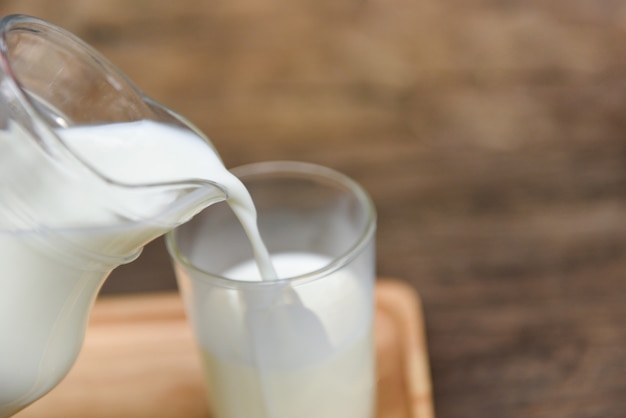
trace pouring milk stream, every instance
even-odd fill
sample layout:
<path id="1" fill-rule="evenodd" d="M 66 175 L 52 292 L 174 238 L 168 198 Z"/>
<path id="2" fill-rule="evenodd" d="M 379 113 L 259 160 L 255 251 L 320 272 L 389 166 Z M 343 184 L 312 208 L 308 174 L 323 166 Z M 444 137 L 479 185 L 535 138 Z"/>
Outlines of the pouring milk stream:
<path id="1" fill-rule="evenodd" d="M 3 272 L 0 276 L 0 418 L 10 416 L 48 392 L 67 374 L 80 350 L 90 310 L 100 287 L 112 269 L 135 258 L 146 243 L 184 222 L 208 205 L 225 200 L 236 214 L 249 237 L 263 280 L 277 279 L 276 273 L 257 229 L 254 205 L 244 185 L 225 168 L 210 142 L 184 120 L 144 96 L 102 57 L 67 32 L 34 18 L 14 15 L 0 22 L 2 58 L 0 65 L 0 261 Z M 97 93 L 91 104 L 67 105 L 68 101 L 82 99 L 91 82 L 85 80 L 85 73 L 106 84 L 107 94 Z M 287 255 L 279 268 L 305 268 L 308 262 L 321 262 L 308 255 Z M 238 372 L 207 352 L 207 362 L 228 375 Z M 342 361 L 338 360 L 320 373 L 318 385 L 332 378 L 332 368 L 341 367 Z M 266 399 L 264 417 L 277 418 Z M 77 79 L 87 83 L 73 90 Z M 255 269 L 243 266 L 245 276 Z M 251 379 L 275 378 L 252 375 Z M 84 73 L 71 75 L 75 68 Z"/>

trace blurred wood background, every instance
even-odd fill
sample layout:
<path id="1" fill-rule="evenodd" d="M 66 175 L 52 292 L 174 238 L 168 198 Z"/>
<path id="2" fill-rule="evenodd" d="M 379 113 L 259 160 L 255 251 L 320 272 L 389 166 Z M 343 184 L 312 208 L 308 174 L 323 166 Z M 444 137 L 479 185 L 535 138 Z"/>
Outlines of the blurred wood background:
<path id="1" fill-rule="evenodd" d="M 0 14 L 23 13 L 35 15 L 68 29 L 98 49 L 135 81 L 147 94 L 189 118 L 211 137 L 228 167 L 261 160 L 292 159 L 319 163 L 343 171 L 370 191 L 379 211 L 378 268 L 380 275 L 398 277 L 412 284 L 423 297 L 438 417 L 626 417 L 626 135 L 626 2 L 607 0 L 291 0 L 182 0 L 174 1 L 0 0 Z M 173 274 L 161 240 L 147 247 L 140 260 L 116 271 L 102 288 L 104 293 L 173 289 Z"/>

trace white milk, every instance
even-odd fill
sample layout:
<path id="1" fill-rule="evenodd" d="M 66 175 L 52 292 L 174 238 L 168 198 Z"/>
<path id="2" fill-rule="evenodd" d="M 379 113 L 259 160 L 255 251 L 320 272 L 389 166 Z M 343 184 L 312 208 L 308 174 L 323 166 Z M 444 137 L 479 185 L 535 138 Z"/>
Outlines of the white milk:
<path id="1" fill-rule="evenodd" d="M 337 417 L 372 418 L 374 401 L 376 396 L 374 378 L 370 368 L 363 366 L 372 362 L 372 336 L 368 334 L 358 341 L 353 346 L 318 364 L 306 365 L 297 368 L 268 370 L 263 373 L 256 367 L 239 363 L 233 363 L 215 357 L 207 350 L 203 351 L 203 361 L 211 395 L 211 403 L 218 418 L 306 418 Z"/>
<path id="2" fill-rule="evenodd" d="M 63 130 L 63 139 L 70 148 L 98 171 L 107 177 L 124 184 L 149 184 L 180 181 L 187 181 L 191 179 L 208 180 L 223 186 L 228 192 L 228 203 L 242 224 L 251 242 L 257 262 L 266 278 L 275 279 L 276 275 L 269 260 L 269 256 L 260 236 L 256 223 L 256 211 L 250 195 L 240 180 L 229 172 L 223 165 L 217 153 L 198 137 L 185 131 L 150 121 L 142 121 L 124 124 L 118 124 L 96 127 L 82 127 Z M 131 211 L 153 211 L 172 202 L 166 194 L 153 196 L 152 201 L 131 202 L 136 206 Z M 128 200 L 121 199 L 115 203 L 115 207 L 123 207 L 128 205 Z"/>
<path id="3" fill-rule="evenodd" d="M 16 124 L 0 132 L 0 189 L 4 197 L 0 210 L 0 379 L 0 417 L 10 415 L 50 390 L 68 371 L 79 352 L 90 307 L 104 279 L 113 268 L 137 255 L 135 249 L 187 219 L 202 208 L 201 202 L 191 211 L 174 213 L 185 218 L 164 220 L 159 215 L 177 200 L 177 192 L 165 188 L 154 191 L 110 186 L 79 164 L 73 167 L 83 168 L 77 172 L 56 161 L 67 156 L 67 151 L 61 147 L 52 151 L 59 158 L 51 158 Z M 244 186 L 225 169 L 215 151 L 199 137 L 189 132 L 154 122 L 137 122 L 65 129 L 58 132 L 71 150 L 107 178 L 126 184 L 149 184 L 193 179 L 214 181 L 227 188 L 233 209 L 242 220 L 260 257 L 268 257 L 256 230 L 254 206 Z M 270 277 L 274 274 L 266 260 L 264 274 Z"/>
<path id="4" fill-rule="evenodd" d="M 0 177 L 19 198 L 0 204 L 0 359 L 0 417 L 10 415 L 46 393 L 67 373 L 79 352 L 91 304 L 110 270 L 136 256 L 132 251 L 192 216 L 214 200 L 196 200 L 193 209 L 173 213 L 181 218 L 163 219 L 162 213 L 179 199 L 175 188 L 140 189 L 112 187 L 84 167 L 81 174 L 57 166 L 54 159 L 41 157 L 29 159 L 23 156 L 38 155 L 34 142 L 15 125 L 10 132 L 0 130 Z M 348 271 L 339 271 L 334 277 L 296 288 L 287 287 L 279 296 L 291 301 L 287 308 L 255 315 L 253 299 L 243 300 L 232 294 L 212 294 L 206 305 L 214 320 L 199 334 L 210 384 L 218 392 L 232 384 L 237 388 L 214 401 L 218 410 L 227 418 L 260 418 L 264 410 L 267 418 L 356 418 L 367 417 L 374 398 L 374 378 L 370 370 L 361 366 L 372 360 L 370 295 Z M 215 151 L 200 138 L 188 132 L 153 122 L 138 122 L 66 129 L 59 132 L 69 149 L 110 180 L 125 184 L 168 183 L 193 179 L 216 182 L 228 190 L 228 202 L 247 231 L 265 279 L 276 277 L 256 227 L 256 214 L 251 198 L 240 181 L 225 169 Z M 274 258 L 282 278 L 323 267 L 329 260 L 312 254 L 286 254 Z M 225 274 L 234 278 L 260 279 L 253 261 Z M 296 335 L 286 322 L 312 328 L 304 332 L 311 340 Z M 41 208 L 31 214 L 24 207 Z M 62 157 L 64 149 L 56 150 Z M 251 335 L 256 345 L 251 347 Z"/>
<path id="5" fill-rule="evenodd" d="M 246 303 L 247 293 L 214 288 L 202 296 L 207 299 L 200 304 L 203 318 L 219 318 L 219 321 L 205 321 L 197 329 L 212 404 L 219 418 L 310 418 L 329 417 L 371 418 L 375 396 L 375 378 L 372 368 L 365 366 L 373 363 L 373 350 L 371 320 L 373 313 L 367 286 L 349 271 L 342 269 L 323 279 L 287 289 L 273 296 L 284 297 L 288 307 L 259 310 L 250 309 L 250 303 Z M 306 253 L 272 254 L 272 261 L 279 277 L 292 277 L 322 268 L 332 261 L 328 257 Z M 254 260 L 250 260 L 221 273 L 226 277 L 251 281 L 261 281 Z M 323 329 L 324 335 L 319 335 L 319 328 L 306 315 L 315 315 Z M 294 290 L 298 297 L 294 302 L 291 294 Z"/>

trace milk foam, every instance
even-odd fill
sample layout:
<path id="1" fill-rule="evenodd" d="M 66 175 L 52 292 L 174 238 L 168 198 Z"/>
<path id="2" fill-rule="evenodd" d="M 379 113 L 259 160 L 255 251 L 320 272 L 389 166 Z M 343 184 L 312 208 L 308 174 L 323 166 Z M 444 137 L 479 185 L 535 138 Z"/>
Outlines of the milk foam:
<path id="1" fill-rule="evenodd" d="M 305 253 L 291 252 L 289 253 L 276 253 L 271 256 L 271 261 L 276 271 L 277 276 L 282 279 L 295 277 L 313 272 L 326 266 L 333 260 L 330 257 L 322 255 L 310 253 Z M 259 270 L 256 260 L 251 259 L 234 266 L 222 273 L 223 276 L 229 278 L 240 281 L 262 281 L 263 277 Z"/>

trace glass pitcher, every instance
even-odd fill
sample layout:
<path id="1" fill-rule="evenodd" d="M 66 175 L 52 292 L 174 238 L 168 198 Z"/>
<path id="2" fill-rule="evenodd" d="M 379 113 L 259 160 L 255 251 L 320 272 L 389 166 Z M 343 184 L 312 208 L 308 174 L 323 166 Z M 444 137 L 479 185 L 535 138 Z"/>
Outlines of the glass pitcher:
<path id="1" fill-rule="evenodd" d="M 63 139 L 63 131 L 74 127 L 149 120 L 192 133 L 207 147 L 213 147 L 193 126 L 171 111 L 146 97 L 119 71 L 93 49 L 66 31 L 33 17 L 14 15 L 0 20 L 0 269 L 0 418 L 12 415 L 50 390 L 66 375 L 79 353 L 91 307 L 104 280 L 115 266 L 135 260 L 145 244 L 183 222 L 208 205 L 226 199 L 226 190 L 218 184 L 207 180 L 180 179 L 169 182 L 125 184 L 107 176 L 74 151 Z"/>

